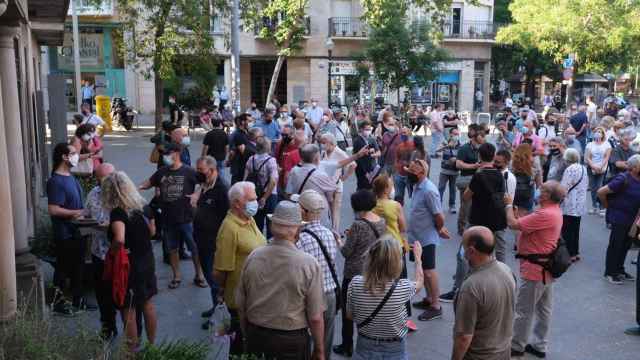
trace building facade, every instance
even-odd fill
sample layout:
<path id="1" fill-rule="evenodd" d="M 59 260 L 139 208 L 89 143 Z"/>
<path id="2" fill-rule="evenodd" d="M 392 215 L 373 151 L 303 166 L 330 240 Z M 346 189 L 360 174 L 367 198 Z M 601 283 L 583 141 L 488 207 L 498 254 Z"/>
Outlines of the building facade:
<path id="1" fill-rule="evenodd" d="M 313 98 L 326 105 L 330 97 L 332 104 L 349 105 L 356 101 L 369 101 L 371 84 L 360 84 L 355 77 L 355 55 L 362 51 L 369 32 L 367 24 L 360 19 L 363 12 L 360 0 L 311 0 L 307 13 L 307 31 L 302 50 L 288 58 L 281 72 L 275 95 L 281 103 L 296 103 Z M 443 24 L 443 45 L 448 51 L 453 61 L 443 64 L 441 73 L 430 86 L 405 89 L 398 100 L 395 93 L 388 93 L 379 85 L 377 96 L 384 97 L 386 102 L 395 103 L 409 95 L 411 102 L 425 104 L 443 103 L 459 111 L 486 111 L 489 106 L 491 50 L 498 27 L 493 22 L 493 0 L 480 0 L 474 5 L 461 1 L 454 0 Z M 264 105 L 276 58 L 276 51 L 270 41 L 264 40 L 252 33 L 242 32 L 240 36 L 240 67 L 241 77 L 240 94 L 241 108 L 246 108 L 252 100 Z M 411 8 L 409 21 L 426 21 L 427 15 Z M 225 82 L 227 89 L 231 86 L 230 63 L 227 57 L 225 61 Z M 228 56 L 221 33 L 216 43 L 220 54 Z M 328 38 L 334 45 L 329 58 Z M 482 95 L 480 103 L 475 101 L 477 95 Z"/>
<path id="2" fill-rule="evenodd" d="M 0 211 L 0 321 L 11 319 L 16 313 L 17 295 L 21 290 L 28 291 L 19 284 L 35 284 L 32 278 L 38 276 L 37 263 L 29 253 L 29 238 L 33 236 L 39 204 L 46 194 L 44 186 L 47 173 L 49 156 L 46 147 L 46 118 L 43 105 L 42 89 L 46 74 L 41 71 L 42 61 L 41 46 L 62 45 L 65 16 L 70 0 L 0 0 L 0 175 L 0 203 L 3 207 Z"/>

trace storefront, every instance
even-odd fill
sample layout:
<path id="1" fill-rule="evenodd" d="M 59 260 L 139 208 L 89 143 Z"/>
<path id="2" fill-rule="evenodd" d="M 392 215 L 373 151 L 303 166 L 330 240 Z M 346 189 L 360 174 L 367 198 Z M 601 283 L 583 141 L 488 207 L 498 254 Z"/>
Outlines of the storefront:
<path id="1" fill-rule="evenodd" d="M 124 57 L 121 51 L 122 31 L 119 25 L 114 23 L 105 23 L 103 24 L 82 24 L 79 29 L 80 33 L 80 55 L 81 79 L 90 81 L 95 87 L 96 94 L 102 94 L 112 97 L 127 97 L 124 68 Z M 67 95 L 70 110 L 75 110 L 75 95 L 72 29 L 70 24 L 65 24 L 64 44 L 60 47 L 50 47 L 49 51 L 51 72 L 55 74 L 64 74 L 67 80 Z"/>
<path id="2" fill-rule="evenodd" d="M 332 104 L 343 106 L 350 106 L 355 102 L 365 102 L 363 98 L 364 94 L 357 74 L 356 61 L 345 60 L 347 61 L 331 61 L 330 65 L 331 83 L 330 96 Z"/>
<path id="3" fill-rule="evenodd" d="M 447 109 L 457 109 L 457 99 L 460 75 L 458 71 L 444 71 L 439 74 L 436 80 L 425 86 L 415 86 L 411 89 L 410 98 L 410 102 L 413 104 L 429 105 L 430 106 L 437 103 L 443 103 Z"/>

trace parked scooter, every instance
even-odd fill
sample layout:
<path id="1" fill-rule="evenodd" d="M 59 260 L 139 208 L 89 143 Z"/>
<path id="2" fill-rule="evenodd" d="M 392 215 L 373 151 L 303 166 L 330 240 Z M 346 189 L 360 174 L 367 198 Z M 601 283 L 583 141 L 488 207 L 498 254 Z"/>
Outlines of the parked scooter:
<path id="1" fill-rule="evenodd" d="M 126 103 L 126 98 L 114 97 L 111 104 L 111 114 L 113 121 L 123 127 L 128 131 L 132 129 L 135 118 L 137 112 L 130 107 Z"/>

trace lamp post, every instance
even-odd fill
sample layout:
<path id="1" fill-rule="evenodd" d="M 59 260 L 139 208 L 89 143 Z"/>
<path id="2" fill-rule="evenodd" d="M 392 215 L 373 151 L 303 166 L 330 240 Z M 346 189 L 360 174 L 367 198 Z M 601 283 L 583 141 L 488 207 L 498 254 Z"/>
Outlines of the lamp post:
<path id="1" fill-rule="evenodd" d="M 327 48 L 328 52 L 328 88 L 327 103 L 327 107 L 330 108 L 331 100 L 331 84 L 332 68 L 331 64 L 332 58 L 332 52 L 335 45 L 331 37 L 328 37 L 325 43 L 325 47 Z"/>

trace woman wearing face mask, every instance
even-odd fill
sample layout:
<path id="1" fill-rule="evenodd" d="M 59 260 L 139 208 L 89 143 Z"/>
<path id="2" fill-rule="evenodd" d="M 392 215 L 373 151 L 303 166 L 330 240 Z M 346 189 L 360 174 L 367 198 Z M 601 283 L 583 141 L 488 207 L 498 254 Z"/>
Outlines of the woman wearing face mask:
<path id="1" fill-rule="evenodd" d="M 443 142 L 442 146 L 439 150 L 443 155 L 438 185 L 438 189 L 440 194 L 440 198 L 444 201 L 444 191 L 449 183 L 449 207 L 450 213 L 455 214 L 456 212 L 456 189 L 455 184 L 459 171 L 456 166 L 457 154 L 461 146 L 459 139 L 459 132 L 457 128 L 453 128 L 447 141 Z"/>
<path id="2" fill-rule="evenodd" d="M 609 159 L 612 149 L 610 144 L 605 139 L 605 131 L 603 127 L 598 127 L 592 132 L 593 141 L 586 146 L 585 155 L 585 163 L 587 166 L 592 203 L 592 207 L 589 211 L 589 214 L 594 214 L 599 212 L 600 216 L 605 216 L 605 210 L 603 209 L 597 196 L 597 190 L 603 185 L 603 181 L 606 173 Z"/>
<path id="3" fill-rule="evenodd" d="M 76 130 L 75 135 L 71 144 L 74 148 L 79 149 L 79 161 L 77 166 L 72 171 L 77 177 L 81 184 L 85 194 L 89 192 L 97 183 L 96 179 L 93 175 L 93 170 L 102 163 L 102 150 L 103 146 L 98 136 L 96 136 L 96 129 L 94 125 L 90 124 L 85 124 L 80 126 Z"/>

